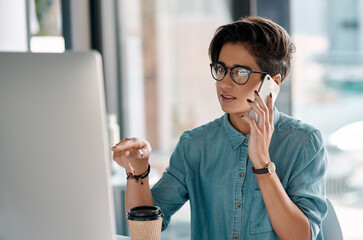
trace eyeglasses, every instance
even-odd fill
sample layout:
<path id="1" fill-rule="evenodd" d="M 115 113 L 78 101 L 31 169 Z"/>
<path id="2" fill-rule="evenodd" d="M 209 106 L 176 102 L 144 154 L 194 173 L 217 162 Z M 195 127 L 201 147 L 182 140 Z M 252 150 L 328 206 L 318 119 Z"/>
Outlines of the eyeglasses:
<path id="1" fill-rule="evenodd" d="M 251 73 L 254 73 L 267 74 L 266 72 L 256 71 L 253 70 L 245 66 L 240 66 L 238 65 L 231 68 L 227 67 L 222 63 L 218 62 L 210 64 L 212 77 L 217 81 L 222 81 L 225 77 L 227 73 L 228 70 L 230 70 L 231 79 L 238 85 L 242 85 L 246 84 L 249 79 Z"/>

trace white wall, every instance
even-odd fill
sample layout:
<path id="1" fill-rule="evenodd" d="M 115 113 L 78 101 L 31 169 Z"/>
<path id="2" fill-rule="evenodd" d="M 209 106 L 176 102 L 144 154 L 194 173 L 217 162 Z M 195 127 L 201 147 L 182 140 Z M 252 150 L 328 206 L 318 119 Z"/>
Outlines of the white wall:
<path id="1" fill-rule="evenodd" d="M 26 18 L 26 0 L 0 0 L 0 51 L 27 51 L 27 41 Z"/>

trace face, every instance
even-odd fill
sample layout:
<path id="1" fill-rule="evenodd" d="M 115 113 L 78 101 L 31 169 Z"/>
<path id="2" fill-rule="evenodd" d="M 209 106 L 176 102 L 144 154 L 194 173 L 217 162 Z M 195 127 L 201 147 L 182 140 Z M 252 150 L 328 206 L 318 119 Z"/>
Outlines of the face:
<path id="1" fill-rule="evenodd" d="M 247 83 L 243 85 L 239 85 L 233 82 L 231 77 L 229 69 L 225 77 L 222 81 L 216 81 L 216 86 L 218 98 L 223 111 L 227 113 L 232 114 L 247 115 L 251 107 L 247 102 L 247 98 L 248 99 L 254 100 L 254 90 L 258 90 L 259 87 L 262 82 L 262 78 L 261 74 L 257 73 L 251 73 L 249 79 Z M 219 57 L 218 61 L 224 63 L 226 67 L 232 67 L 236 65 L 246 66 L 254 70 L 258 71 L 262 71 L 258 66 L 254 57 L 249 53 L 247 49 L 243 44 L 239 43 L 226 43 L 222 48 Z"/>

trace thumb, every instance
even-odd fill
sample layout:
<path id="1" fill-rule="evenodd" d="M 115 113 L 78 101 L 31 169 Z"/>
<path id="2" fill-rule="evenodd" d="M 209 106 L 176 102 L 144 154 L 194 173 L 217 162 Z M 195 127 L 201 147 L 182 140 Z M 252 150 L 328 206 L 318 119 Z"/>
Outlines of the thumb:
<path id="1" fill-rule="evenodd" d="M 131 164 L 130 159 L 130 152 L 128 151 L 125 152 L 125 157 L 122 159 L 124 159 L 123 164 L 124 167 L 128 176 L 133 178 L 135 171 Z"/>
<path id="2" fill-rule="evenodd" d="M 242 119 L 248 123 L 250 127 L 251 132 L 253 132 L 258 129 L 257 125 L 254 119 L 247 115 L 242 115 L 241 118 Z"/>

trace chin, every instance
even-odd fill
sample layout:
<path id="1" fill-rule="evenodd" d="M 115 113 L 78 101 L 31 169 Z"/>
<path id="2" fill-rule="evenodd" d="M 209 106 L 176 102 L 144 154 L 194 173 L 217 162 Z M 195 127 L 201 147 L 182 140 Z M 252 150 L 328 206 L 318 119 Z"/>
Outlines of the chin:
<path id="1" fill-rule="evenodd" d="M 240 108 L 233 107 L 229 106 L 230 107 L 222 106 L 221 104 L 221 108 L 223 112 L 230 114 L 245 114 L 247 113 L 248 115 L 249 110 L 244 109 Z"/>

